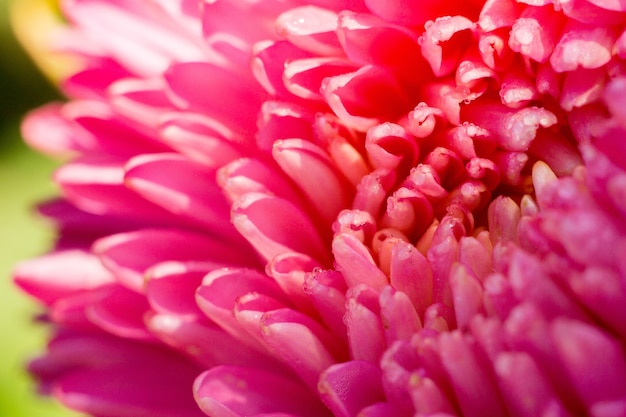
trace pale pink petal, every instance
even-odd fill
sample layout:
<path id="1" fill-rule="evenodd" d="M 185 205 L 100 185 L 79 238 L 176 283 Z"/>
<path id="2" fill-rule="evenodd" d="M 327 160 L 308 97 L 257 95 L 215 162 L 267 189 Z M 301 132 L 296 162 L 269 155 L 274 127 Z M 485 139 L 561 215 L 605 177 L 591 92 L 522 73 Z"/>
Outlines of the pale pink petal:
<path id="1" fill-rule="evenodd" d="M 313 6 L 304 6 L 292 9 L 280 15 L 276 20 L 277 30 L 280 36 L 286 39 L 296 46 L 304 50 L 323 56 L 343 56 L 343 51 L 340 45 L 335 32 L 338 24 L 337 14 L 332 11 Z"/>
<path id="2" fill-rule="evenodd" d="M 523 6 L 518 2 L 514 0 L 487 0 L 481 10 L 478 22 L 481 29 L 485 32 L 489 32 L 500 28 L 513 26 L 515 20 L 523 10 Z"/>
<path id="3" fill-rule="evenodd" d="M 433 22 L 428 22 L 425 26 L 426 31 L 419 39 L 423 57 L 427 60 L 436 76 L 441 77 L 449 74 L 454 70 L 471 39 L 474 28 L 474 24 L 468 19 L 462 16 L 447 16 L 438 18 Z"/>
<path id="4" fill-rule="evenodd" d="M 553 7 L 551 5 L 542 7 L 527 7 L 515 22 L 511 30 L 511 35 L 509 39 L 509 45 L 513 51 L 518 52 L 527 57 L 541 63 L 548 60 L 558 42 L 565 20 L 561 14 L 555 11 Z"/>
<path id="5" fill-rule="evenodd" d="M 563 33 L 550 58 L 550 62 L 555 71 L 559 72 L 570 71 L 582 68 L 592 69 L 601 67 L 610 61 L 613 44 L 616 40 L 618 35 L 616 31 L 609 27 L 599 27 L 587 25 L 570 21 L 566 26 Z"/>

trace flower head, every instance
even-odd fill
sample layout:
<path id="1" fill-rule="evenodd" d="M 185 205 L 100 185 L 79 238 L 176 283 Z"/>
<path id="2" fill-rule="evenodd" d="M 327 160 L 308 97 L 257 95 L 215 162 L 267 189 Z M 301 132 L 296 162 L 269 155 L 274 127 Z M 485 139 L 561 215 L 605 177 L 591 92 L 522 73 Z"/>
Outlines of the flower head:
<path id="1" fill-rule="evenodd" d="M 16 267 L 16 283 L 43 303 L 57 331 L 46 354 L 30 366 L 45 388 L 69 407 L 97 416 L 339 416 L 616 416 L 626 412 L 626 162 L 623 58 L 626 9 L 618 2 L 583 0 L 569 2 L 494 0 L 408 2 L 400 0 L 297 1 L 201 0 L 66 0 L 62 6 L 69 23 L 57 32 L 57 47 L 81 60 L 82 67 L 60 85 L 71 101 L 36 109 L 23 124 L 26 140 L 38 150 L 72 156 L 54 175 L 63 197 L 42 206 L 42 212 L 56 221 L 60 235 L 54 252 Z"/>

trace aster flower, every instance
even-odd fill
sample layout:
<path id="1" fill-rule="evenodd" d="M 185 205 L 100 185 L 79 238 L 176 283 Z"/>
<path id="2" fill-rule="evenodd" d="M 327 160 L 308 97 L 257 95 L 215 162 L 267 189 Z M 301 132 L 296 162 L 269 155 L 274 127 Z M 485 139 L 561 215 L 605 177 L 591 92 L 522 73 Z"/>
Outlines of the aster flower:
<path id="1" fill-rule="evenodd" d="M 59 237 L 53 252 L 16 267 L 15 283 L 44 304 L 55 333 L 45 354 L 30 365 L 43 387 L 68 407 L 96 416 L 450 416 L 616 416 L 626 414 L 626 156 L 624 99 L 625 5 L 601 0 L 547 1 L 513 0 L 408 2 L 399 0 L 298 1 L 252 0 L 66 0 L 61 3 L 68 23 L 55 32 L 55 47 L 79 60 L 80 68 L 60 83 L 70 102 L 51 104 L 33 112 L 22 125 L 25 138 L 35 149 L 71 158 L 54 175 L 63 197 L 40 207 L 58 225 Z"/>

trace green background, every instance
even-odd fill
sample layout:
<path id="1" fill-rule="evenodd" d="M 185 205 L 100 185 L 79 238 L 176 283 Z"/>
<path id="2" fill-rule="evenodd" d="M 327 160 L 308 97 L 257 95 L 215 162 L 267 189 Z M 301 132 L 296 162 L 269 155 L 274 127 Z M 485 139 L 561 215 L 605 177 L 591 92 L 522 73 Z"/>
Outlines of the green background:
<path id="1" fill-rule="evenodd" d="M 45 348 L 47 329 L 32 322 L 32 318 L 39 310 L 35 302 L 18 292 L 13 286 L 11 280 L 11 269 L 19 261 L 44 252 L 51 242 L 52 232 L 50 226 L 36 216 L 33 209 L 34 203 L 55 194 L 55 190 L 49 179 L 56 163 L 24 147 L 19 135 L 19 121 L 28 110 L 48 101 L 58 99 L 55 91 L 39 74 L 16 43 L 11 33 L 8 21 L 7 0 L 0 0 L 0 417 L 68 417 L 77 415 L 64 410 L 50 399 L 37 396 L 35 384 L 24 371 L 25 363 Z"/>

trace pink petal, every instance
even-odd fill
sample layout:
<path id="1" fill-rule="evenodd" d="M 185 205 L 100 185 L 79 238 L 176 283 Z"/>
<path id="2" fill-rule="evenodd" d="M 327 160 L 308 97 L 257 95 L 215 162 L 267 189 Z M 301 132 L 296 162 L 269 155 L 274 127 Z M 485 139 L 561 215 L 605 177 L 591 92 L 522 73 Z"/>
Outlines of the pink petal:
<path id="1" fill-rule="evenodd" d="M 207 236 L 179 230 L 144 229 L 139 231 L 112 235 L 97 241 L 94 245 L 93 250 L 101 259 L 104 265 L 115 274 L 117 280 L 128 288 L 141 293 L 145 289 L 144 275 L 149 268 L 159 263 L 170 261 L 205 261 L 213 259 L 221 263 L 237 265 L 250 264 L 251 258 L 241 257 L 239 249 L 229 248 Z"/>
<path id="2" fill-rule="evenodd" d="M 81 210 L 92 214 L 129 217 L 139 218 L 142 222 L 148 222 L 180 226 L 181 222 L 157 206 L 147 201 L 124 186 L 123 179 L 124 174 L 122 162 L 118 160 L 109 160 L 91 157 L 78 159 L 63 166 L 55 172 L 55 180 L 60 186 L 65 197 L 73 204 Z"/>
<path id="3" fill-rule="evenodd" d="M 505 352 L 498 356 L 495 363 L 495 370 L 501 384 L 503 394 L 509 408 L 521 417 L 530 417 L 542 415 L 550 408 L 559 407 L 565 414 L 566 412 L 556 393 L 531 356 L 525 353 L 511 353 Z"/>
<path id="4" fill-rule="evenodd" d="M 328 413 L 310 391 L 291 379 L 276 373 L 256 369 L 231 366 L 219 366 L 203 373 L 197 378 L 194 384 L 194 395 L 199 407 L 207 414 L 216 417 L 254 416 L 266 413 L 284 413 L 304 417 L 328 416 Z"/>
<path id="5" fill-rule="evenodd" d="M 557 119 L 555 115 L 547 109 L 534 107 L 528 107 L 517 111 L 513 111 L 503 106 L 496 104 L 485 104 L 479 105 L 468 106 L 465 117 L 470 121 L 475 124 L 485 128 L 495 137 L 497 142 L 503 149 L 511 151 L 526 151 L 534 138 L 539 128 L 547 128 L 557 123 Z"/>
<path id="6" fill-rule="evenodd" d="M 315 58 L 310 58 L 291 60 L 285 63 L 283 75 L 283 82 L 287 90 L 294 95 L 301 98 L 309 100 L 322 100 L 323 98 L 320 92 L 321 85 L 325 78 L 339 75 L 351 72 L 357 69 L 353 63 L 347 60 L 334 58 Z"/>
<path id="7" fill-rule="evenodd" d="M 305 255 L 297 253 L 285 253 L 275 257 L 266 267 L 266 274 L 272 277 L 282 289 L 301 310 L 305 311 L 310 308 L 311 301 L 305 293 L 304 287 L 307 274 L 322 266 L 311 258 Z"/>
<path id="8" fill-rule="evenodd" d="M 260 254 L 265 260 L 270 261 L 276 256 L 286 252 L 298 252 L 309 256 L 323 264 L 328 262 L 326 248 L 315 227 L 308 216 L 298 207 L 289 201 L 271 195 L 258 193 L 248 193 L 235 202 L 232 209 L 232 221 L 236 228 Z M 270 212 L 272 216 L 268 216 Z"/>
<path id="9" fill-rule="evenodd" d="M 257 367 L 269 370 L 276 369 L 277 363 L 270 361 L 265 362 L 259 355 L 257 351 L 244 346 L 236 339 L 215 324 L 207 323 L 190 318 L 184 318 L 176 314 L 149 314 L 146 318 L 146 325 L 155 336 L 159 338 L 162 342 L 183 353 L 204 368 L 209 368 L 220 365 L 232 365 Z"/>
<path id="10" fill-rule="evenodd" d="M 230 203 L 243 198 L 246 194 L 253 193 L 263 193 L 272 194 L 303 206 L 302 199 L 296 191 L 294 186 L 280 172 L 276 166 L 267 163 L 255 158 L 244 158 L 235 161 L 225 166 L 218 171 L 216 180 L 218 184 L 223 190 Z"/>
<path id="11" fill-rule="evenodd" d="M 416 311 L 419 315 L 423 317 L 425 311 L 432 302 L 432 271 L 430 265 L 426 259 L 415 247 L 408 243 L 400 241 L 393 247 L 390 269 L 390 281 L 393 288 L 406 294 L 413 303 Z"/>
<path id="12" fill-rule="evenodd" d="M 386 347 L 383 324 L 377 313 L 364 303 L 363 297 L 369 296 L 374 291 L 364 285 L 360 284 L 350 290 L 347 296 L 346 313 L 344 320 L 346 324 L 349 343 L 350 347 L 351 357 L 357 360 L 365 360 L 377 365 Z M 372 307 L 380 308 L 377 305 Z"/>
<path id="13" fill-rule="evenodd" d="M 408 115 L 408 124 L 407 129 L 410 133 L 419 138 L 424 138 L 429 136 L 442 121 L 444 114 L 439 108 L 429 106 L 425 103 L 421 101 Z"/>
<path id="14" fill-rule="evenodd" d="M 332 223 L 341 209 L 349 205 L 351 191 L 334 166 L 327 153 L 321 148 L 310 142 L 298 139 L 287 139 L 274 142 L 272 155 L 279 166 L 299 187 L 302 192 L 306 195 L 310 204 L 325 222 Z M 316 176 L 311 176 L 310 172 L 315 172 Z"/>
<path id="15" fill-rule="evenodd" d="M 343 52 L 340 45 L 335 32 L 337 25 L 337 15 L 332 11 L 313 6 L 302 6 L 283 13 L 276 20 L 276 25 L 279 35 L 301 49 L 323 56 L 342 56 Z"/>
<path id="16" fill-rule="evenodd" d="M 321 375 L 318 390 L 323 401 L 336 417 L 356 417 L 361 409 L 376 402 L 385 400 L 381 384 L 381 372 L 378 367 L 368 362 L 355 360 L 331 366 Z"/>
<path id="17" fill-rule="evenodd" d="M 623 399 L 626 395 L 626 362 L 623 351 L 619 342 L 595 326 L 567 319 L 558 319 L 551 325 L 551 335 L 562 363 L 578 394 L 589 408 L 596 403 L 603 401 Z"/>
<path id="18" fill-rule="evenodd" d="M 564 77 L 560 99 L 560 104 L 563 109 L 570 112 L 575 107 L 582 107 L 592 103 L 599 99 L 602 95 L 607 77 L 606 71 L 603 67 L 595 69 L 589 69 L 581 68 L 575 71 L 567 72 Z"/>
<path id="19" fill-rule="evenodd" d="M 347 126 L 352 127 L 359 131 L 365 131 L 379 120 L 394 120 L 409 109 L 409 102 L 406 91 L 393 74 L 382 67 L 367 65 L 352 73 L 328 78 L 323 81 L 321 90 L 326 101 L 334 112 Z"/>
<path id="20" fill-rule="evenodd" d="M 505 411 L 500 399 L 494 394 L 498 391 L 495 382 L 489 374 L 488 369 L 476 353 L 474 344 L 468 338 L 464 338 L 460 332 L 456 331 L 450 333 L 444 333 L 439 338 L 439 345 L 442 364 L 448 373 L 462 412 L 465 416 L 500 415 L 505 415 Z"/>
<path id="21" fill-rule="evenodd" d="M 258 131 L 256 139 L 256 144 L 260 151 L 271 151 L 275 141 L 281 139 L 291 139 L 295 138 L 309 140 L 315 143 L 316 139 L 312 136 L 315 128 L 313 124 L 324 117 L 319 114 L 315 115 L 310 112 L 315 109 L 314 105 L 305 107 L 290 102 L 268 101 L 263 102 L 257 122 L 258 127 Z"/>
<path id="22" fill-rule="evenodd" d="M 518 2 L 514 0 L 487 0 L 483 6 L 479 18 L 478 23 L 481 29 L 485 32 L 489 32 L 501 28 L 512 27 L 515 20 L 523 10 L 523 6 Z"/>
<path id="23" fill-rule="evenodd" d="M 541 63 L 546 62 L 552 53 L 559 39 L 564 23 L 564 19 L 561 13 L 556 12 L 552 5 L 541 7 L 528 7 L 515 22 L 511 30 L 511 34 L 509 40 L 509 45 L 513 51 L 520 53 L 524 56 Z"/>
<path id="24" fill-rule="evenodd" d="M 479 36 L 478 47 L 479 53 L 484 63 L 490 68 L 500 71 L 506 70 L 512 62 L 514 57 L 514 54 L 508 44 L 509 40 L 509 30 L 506 28 L 502 28 L 492 32 L 482 33 Z M 495 2 L 499 4 L 500 0 L 497 0 Z"/>
<path id="25" fill-rule="evenodd" d="M 86 312 L 87 318 L 96 325 L 110 333 L 123 338 L 129 339 L 153 341 L 154 337 L 147 329 L 144 323 L 144 317 L 149 310 L 149 306 L 145 298 L 141 295 L 118 285 L 111 285 L 98 290 L 99 299 L 87 307 Z"/>
<path id="26" fill-rule="evenodd" d="M 459 263 L 455 263 L 452 268 L 450 274 L 450 286 L 452 293 L 454 310 L 457 324 L 461 329 L 466 327 L 475 315 L 483 314 L 484 309 L 483 304 L 483 290 L 482 286 L 476 277 L 469 271 L 467 267 Z"/>
<path id="27" fill-rule="evenodd" d="M 252 71 L 258 83 L 270 94 L 281 97 L 290 97 L 291 93 L 287 89 L 283 80 L 283 73 L 287 62 L 313 57 L 311 53 L 306 52 L 287 41 L 264 41 L 255 44 L 252 52 L 253 56 L 252 61 Z"/>
<path id="28" fill-rule="evenodd" d="M 423 62 L 417 40 L 417 34 L 401 26 L 391 25 L 369 14 L 358 14 L 347 11 L 343 11 L 339 16 L 339 25 L 337 35 L 346 54 L 350 60 L 362 65 L 372 64 L 397 68 L 406 72 L 418 68 Z M 413 76 L 420 76 L 413 72 Z M 382 49 L 380 45 L 386 45 Z"/>
<path id="29" fill-rule="evenodd" d="M 236 338 L 245 346 L 253 346 L 258 350 L 262 350 L 256 341 L 251 339 L 250 335 L 241 325 L 234 315 L 235 308 L 239 299 L 248 294 L 260 294 L 277 301 L 282 305 L 286 304 L 285 295 L 274 281 L 265 275 L 253 270 L 231 268 L 212 271 L 204 278 L 203 285 L 196 291 L 196 301 L 201 310 L 206 314 L 209 319 L 216 323 L 227 332 Z"/>
<path id="30" fill-rule="evenodd" d="M 273 352 L 297 373 L 306 385 L 314 389 L 317 385 L 319 376 L 326 369 L 340 359 L 344 359 L 348 356 L 340 342 L 319 324 L 303 314 L 289 309 L 278 309 L 264 314 L 261 320 L 263 338 Z"/>
<path id="31" fill-rule="evenodd" d="M 441 77 L 450 74 L 456 67 L 462 55 L 471 39 L 474 28 L 474 24 L 468 19 L 462 16 L 447 16 L 438 18 L 433 22 L 428 22 L 425 26 L 426 31 L 419 39 L 419 43 L 421 47 L 423 56 L 427 60 L 436 76 Z"/>
<path id="32" fill-rule="evenodd" d="M 212 119 L 198 114 L 188 113 L 171 113 L 160 117 L 159 133 L 161 140 L 177 151 L 194 161 L 201 163 L 215 169 L 244 155 L 243 145 L 246 143 L 227 127 Z"/>
<path id="33" fill-rule="evenodd" d="M 407 341 L 423 327 L 420 319 L 408 296 L 403 292 L 394 290 L 392 287 L 388 286 L 381 291 L 380 298 L 381 318 L 386 326 L 386 341 L 389 346 L 394 342 L 400 340 Z"/>
<path id="34" fill-rule="evenodd" d="M 114 282 L 114 278 L 110 272 L 104 268 L 97 257 L 85 251 L 76 249 L 54 252 L 29 261 L 25 261 L 17 265 L 13 273 L 15 283 L 23 290 L 46 304 L 51 304 L 67 296 L 97 288 Z M 71 269 L 66 268 L 68 264 L 72 265 Z M 62 280 L 56 279 L 63 276 Z"/>
<path id="35" fill-rule="evenodd" d="M 618 35 L 615 29 L 602 26 L 598 27 L 570 21 L 564 29 L 564 32 L 555 48 L 550 58 L 550 63 L 556 72 L 572 71 L 581 68 L 591 69 L 598 68 L 608 63 L 612 56 L 612 47 Z"/>
<path id="36" fill-rule="evenodd" d="M 143 125 L 147 128 L 152 128 L 156 127 L 162 114 L 172 110 L 171 104 L 163 91 L 164 87 L 163 81 L 159 79 L 151 80 L 123 79 L 112 84 L 109 88 L 107 92 L 114 108 L 126 117 Z"/>
<path id="37" fill-rule="evenodd" d="M 365 0 L 365 4 L 371 12 L 386 20 L 412 26 L 421 27 L 426 21 L 435 19 L 440 16 L 444 16 L 454 14 L 468 14 L 475 20 L 478 16 L 478 12 L 480 8 L 477 1 L 474 5 L 471 1 L 461 4 L 454 4 L 443 2 L 427 2 L 417 7 L 411 0 Z"/>
<path id="38" fill-rule="evenodd" d="M 408 171 L 411 167 L 415 165 L 419 156 L 419 149 L 415 139 L 403 128 L 398 125 L 390 123 L 383 123 L 368 130 L 365 141 L 365 146 L 370 162 L 375 169 L 386 169 L 398 171 L 400 174 Z"/>
<path id="39" fill-rule="evenodd" d="M 149 269 L 146 273 L 145 295 L 152 309 L 157 313 L 174 314 L 184 317 L 198 317 L 201 313 L 195 302 L 195 293 L 201 283 L 203 277 L 210 271 L 218 268 L 222 265 L 206 262 L 163 262 Z"/>
<path id="40" fill-rule="evenodd" d="M 63 115 L 64 106 L 56 103 L 51 103 L 33 111 L 28 114 L 21 126 L 21 133 L 28 145 L 41 152 L 54 155 L 61 154 L 69 154 L 83 150 L 82 142 L 86 141 L 80 137 L 87 134 L 82 131 Z"/>
<path id="41" fill-rule="evenodd" d="M 239 76 L 216 66 L 201 62 L 185 62 L 172 65 L 164 74 L 167 85 L 166 94 L 179 109 L 198 111 L 209 117 L 222 121 L 230 128 L 239 133 L 248 134 L 255 131 L 255 116 L 265 95 L 248 80 L 244 80 Z"/>
<path id="42" fill-rule="evenodd" d="M 325 325 L 336 335 L 347 341 L 346 330 L 346 326 L 343 319 L 346 311 L 345 284 L 343 277 L 339 272 L 333 270 L 327 271 L 314 270 L 311 274 L 308 275 L 304 285 L 304 291 L 311 299 Z"/>
<path id="43" fill-rule="evenodd" d="M 332 250 L 335 260 L 337 270 L 342 273 L 349 288 L 362 283 L 373 289 L 379 290 L 388 283 L 385 276 L 376 265 L 370 253 L 366 247 L 352 235 L 344 233 L 336 236 L 333 241 Z"/>

